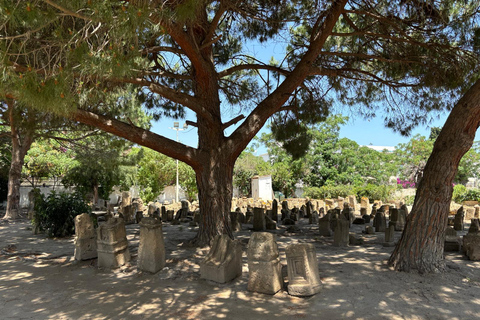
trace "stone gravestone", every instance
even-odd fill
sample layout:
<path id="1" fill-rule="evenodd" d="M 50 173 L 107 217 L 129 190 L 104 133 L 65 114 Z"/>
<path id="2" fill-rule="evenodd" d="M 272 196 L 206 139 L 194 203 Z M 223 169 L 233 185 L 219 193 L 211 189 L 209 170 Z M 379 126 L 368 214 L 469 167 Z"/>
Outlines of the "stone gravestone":
<path id="1" fill-rule="evenodd" d="M 146 217 L 140 221 L 140 240 L 138 252 L 138 258 L 137 265 L 139 270 L 155 273 L 164 268 L 166 262 L 165 257 L 165 249 L 161 221 L 154 218 Z"/>
<path id="2" fill-rule="evenodd" d="M 458 210 L 455 216 L 454 221 L 454 229 L 457 231 L 463 231 L 464 227 L 464 209 L 462 205 Z"/>
<path id="3" fill-rule="evenodd" d="M 256 231 L 264 231 L 266 228 L 266 224 L 264 210 L 265 209 L 256 207 L 253 210 L 253 230 Z"/>
<path id="4" fill-rule="evenodd" d="M 309 220 L 309 224 L 313 224 L 311 217 L 313 213 L 314 209 L 312 204 L 311 201 L 308 201 L 306 204 L 305 208 L 306 212 L 306 216 Z"/>
<path id="5" fill-rule="evenodd" d="M 368 226 L 365 227 L 365 233 L 368 234 L 375 234 L 374 228 L 373 227 L 368 225 Z"/>
<path id="6" fill-rule="evenodd" d="M 332 236 L 333 232 L 331 228 L 330 220 L 331 214 L 330 210 L 324 217 L 320 218 L 318 223 L 319 225 L 319 232 L 321 236 L 325 236 L 329 237 Z"/>
<path id="7" fill-rule="evenodd" d="M 475 205 L 474 208 L 475 212 L 474 214 L 474 218 L 475 218 L 479 219 L 480 217 L 480 207 L 479 205 Z"/>
<path id="8" fill-rule="evenodd" d="M 107 222 L 100 224 L 97 230 L 97 241 L 98 263 L 98 267 L 115 268 L 123 265 L 130 261 L 130 253 L 128 249 L 128 242 L 127 242 L 125 225 L 122 218 L 110 218 Z"/>
<path id="9" fill-rule="evenodd" d="M 446 230 L 445 242 L 444 247 L 444 251 L 449 252 L 456 252 L 460 250 L 460 243 L 458 235 L 457 237 L 457 232 L 453 227 L 449 226 Z"/>
<path id="10" fill-rule="evenodd" d="M 149 217 L 152 217 L 157 208 L 158 207 L 154 204 L 156 203 L 151 203 L 148 205 L 148 209 L 147 214 Z"/>
<path id="11" fill-rule="evenodd" d="M 253 209 L 249 206 L 247 206 L 246 217 L 246 221 L 245 223 L 249 224 L 253 224 Z"/>
<path id="12" fill-rule="evenodd" d="M 368 209 L 369 203 L 369 199 L 366 197 L 362 197 L 361 200 L 361 208 L 363 208 Z"/>
<path id="13" fill-rule="evenodd" d="M 348 202 L 351 208 L 355 209 L 357 205 L 357 203 L 356 196 L 354 195 L 349 195 L 348 198 Z"/>
<path id="14" fill-rule="evenodd" d="M 321 291 L 321 283 L 318 268 L 318 264 L 314 245 L 302 243 L 303 244 L 295 244 L 289 245 L 286 249 L 287 266 L 289 283 L 288 286 L 288 294 L 295 296 L 311 296 Z"/>
<path id="15" fill-rule="evenodd" d="M 288 203 L 287 201 L 283 201 L 282 203 L 281 216 L 281 220 L 283 220 L 287 218 L 290 218 L 290 210 L 288 208 Z"/>
<path id="16" fill-rule="evenodd" d="M 167 221 L 169 221 L 169 222 L 174 220 L 174 210 L 167 210 Z"/>
<path id="17" fill-rule="evenodd" d="M 247 253 L 249 272 L 249 277 L 247 289 L 250 291 L 268 294 L 274 294 L 282 289 L 283 283 L 280 260 L 275 235 L 267 232 L 254 232 L 249 240 Z"/>
<path id="18" fill-rule="evenodd" d="M 395 222 L 390 220 L 389 227 L 385 229 L 385 241 L 383 244 L 384 247 L 390 247 L 395 246 L 394 237 L 395 226 Z"/>
<path id="19" fill-rule="evenodd" d="M 373 225 L 375 229 L 375 232 L 385 232 L 386 228 L 386 220 L 384 212 L 379 210 L 379 211 L 376 212 L 373 222 Z"/>
<path id="20" fill-rule="evenodd" d="M 241 228 L 241 224 L 239 221 L 239 216 L 237 212 L 230 212 L 231 226 L 232 230 L 236 232 L 237 231 L 241 231 L 242 227 Z"/>
<path id="21" fill-rule="evenodd" d="M 274 199 L 272 203 L 272 220 L 278 223 L 278 203 L 276 199 Z"/>
<path id="22" fill-rule="evenodd" d="M 480 260 L 480 228 L 478 219 L 471 219 L 471 226 L 467 234 L 463 238 L 463 248 L 469 260 L 478 261 Z"/>
<path id="23" fill-rule="evenodd" d="M 28 205 L 27 216 L 29 220 L 33 220 L 34 215 L 35 199 L 35 189 L 32 189 L 32 190 L 28 192 L 28 198 L 29 202 Z"/>
<path id="24" fill-rule="evenodd" d="M 131 205 L 127 205 L 122 207 L 122 210 L 120 214 L 120 217 L 123 218 L 125 224 L 131 224 L 135 223 L 135 208 Z"/>
<path id="25" fill-rule="evenodd" d="M 309 224 L 318 224 L 319 218 L 319 214 L 315 209 L 311 214 L 309 220 Z"/>
<path id="26" fill-rule="evenodd" d="M 340 215 L 337 221 L 335 231 L 334 230 L 333 246 L 339 247 L 348 246 L 349 242 L 349 229 L 350 225 L 348 220 L 346 220 L 344 216 Z"/>
<path id="27" fill-rule="evenodd" d="M 75 240 L 74 238 L 75 247 L 74 254 L 75 260 L 86 260 L 90 259 L 97 258 L 97 245 L 96 232 L 93 221 L 89 214 L 84 213 L 75 217 Z"/>
<path id="28" fill-rule="evenodd" d="M 163 222 L 167 222 L 168 220 L 167 211 L 165 206 L 161 206 L 161 219 Z"/>
<path id="29" fill-rule="evenodd" d="M 337 221 L 341 213 L 341 212 L 339 208 L 335 208 L 328 211 L 327 214 L 331 213 L 330 214 L 330 228 L 333 230 L 335 230 L 337 222 Z"/>
<path id="30" fill-rule="evenodd" d="M 265 222 L 266 230 L 276 230 L 277 228 L 277 223 L 268 216 L 265 216 Z"/>
<path id="31" fill-rule="evenodd" d="M 211 249 L 205 258 L 200 264 L 200 277 L 209 280 L 220 283 L 226 283 L 242 275 L 242 249 L 239 240 L 232 240 L 229 236 L 224 234 L 225 235 L 217 235 L 214 239 Z"/>
<path id="32" fill-rule="evenodd" d="M 243 224 L 246 223 L 246 218 L 244 214 L 238 206 L 235 211 L 237 214 L 237 218 L 239 222 L 239 223 Z"/>

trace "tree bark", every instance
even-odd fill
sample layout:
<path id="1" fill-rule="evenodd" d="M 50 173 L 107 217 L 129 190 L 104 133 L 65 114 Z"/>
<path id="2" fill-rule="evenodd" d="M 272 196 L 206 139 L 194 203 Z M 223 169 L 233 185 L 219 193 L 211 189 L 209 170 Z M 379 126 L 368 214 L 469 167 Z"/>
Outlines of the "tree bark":
<path id="1" fill-rule="evenodd" d="M 457 103 L 448 118 L 435 143 L 433 150 L 426 164 L 423 177 L 418 188 L 412 210 L 408 217 L 404 231 L 389 260 L 389 265 L 398 271 L 428 273 L 444 271 L 445 265 L 443 254 L 444 250 L 444 243 L 450 204 L 453 190 L 453 183 L 461 158 L 471 147 L 478 127 L 480 123 L 480 81 L 477 81 Z"/>
<path id="2" fill-rule="evenodd" d="M 14 220 L 18 218 L 20 213 L 20 194 L 21 174 L 24 163 L 25 156 L 34 140 L 34 131 L 26 129 L 23 135 L 23 140 L 20 134 L 20 130 L 16 126 L 14 119 L 14 107 L 13 102 L 9 101 L 8 107 L 12 141 L 12 159 L 9 174 L 7 200 L 7 205 L 6 212 L 4 219 Z"/>
<path id="3" fill-rule="evenodd" d="M 228 162 L 224 157 L 212 157 L 204 167 L 196 173 L 201 219 L 198 232 L 194 240 L 195 243 L 202 246 L 209 245 L 210 241 L 217 235 L 222 234 L 228 234 L 233 240 L 233 234 L 231 228 L 229 215 L 231 210 L 231 206 L 233 185 L 233 164 Z"/>

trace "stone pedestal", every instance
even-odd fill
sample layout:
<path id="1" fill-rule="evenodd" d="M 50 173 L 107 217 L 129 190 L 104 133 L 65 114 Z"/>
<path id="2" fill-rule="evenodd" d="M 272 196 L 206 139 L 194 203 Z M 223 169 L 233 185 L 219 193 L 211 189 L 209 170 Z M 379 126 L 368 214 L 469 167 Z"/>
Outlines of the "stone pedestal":
<path id="1" fill-rule="evenodd" d="M 376 232 L 385 232 L 386 228 L 386 220 L 384 212 L 380 211 L 377 211 L 374 218 L 373 223 Z"/>
<path id="2" fill-rule="evenodd" d="M 296 296 L 311 296 L 317 293 L 321 290 L 321 283 L 318 268 L 318 264 L 315 251 L 315 248 L 313 244 L 294 244 L 287 247 L 286 250 L 288 277 L 289 282 L 288 287 L 288 294 Z"/>
<path id="3" fill-rule="evenodd" d="M 339 247 L 348 246 L 349 242 L 349 229 L 350 225 L 348 220 L 340 218 L 337 221 L 336 227 L 334 233 L 333 245 Z"/>
<path id="4" fill-rule="evenodd" d="M 128 249 L 128 243 L 126 237 L 125 225 L 122 218 L 111 218 L 106 223 L 100 224 L 97 230 L 97 241 L 98 263 L 98 267 L 115 268 L 123 265 L 130 261 L 130 253 Z"/>
<path id="5" fill-rule="evenodd" d="M 165 259 L 165 249 L 161 221 L 154 218 L 148 218 L 143 218 L 140 223 L 140 242 L 138 252 L 138 258 L 137 265 L 139 270 L 155 273 L 164 268 L 166 262 Z"/>
<path id="6" fill-rule="evenodd" d="M 201 278 L 220 283 L 226 283 L 242 275 L 242 250 L 239 240 L 232 240 L 226 235 L 217 235 L 215 238 L 211 249 L 204 260 L 200 264 L 200 270 Z"/>
<path id="7" fill-rule="evenodd" d="M 276 199 L 274 199 L 272 203 L 272 220 L 278 223 L 278 203 Z"/>
<path id="8" fill-rule="evenodd" d="M 391 247 L 395 245 L 394 239 L 395 223 L 396 222 L 390 222 L 389 226 L 385 231 L 385 241 L 383 244 L 384 247 Z"/>
<path id="9" fill-rule="evenodd" d="M 253 230 L 256 231 L 264 231 L 266 228 L 266 224 L 264 210 L 265 209 L 256 207 L 253 210 Z"/>
<path id="10" fill-rule="evenodd" d="M 74 241 L 75 245 L 75 249 L 74 254 L 75 260 L 86 260 L 90 259 L 97 258 L 97 244 L 96 231 L 91 217 L 86 213 L 75 216 L 75 237 Z"/>
<path id="11" fill-rule="evenodd" d="M 276 236 L 272 234 L 264 232 L 255 232 L 252 235 L 248 244 L 248 249 L 247 253 L 249 272 L 248 290 L 250 291 L 268 294 L 274 294 L 282 288 L 283 282 L 281 271 L 281 267 L 276 240 Z"/>
<path id="12" fill-rule="evenodd" d="M 447 252 L 458 252 L 460 249 L 460 243 L 459 238 L 456 231 L 453 227 L 449 226 L 446 230 L 446 234 L 444 246 L 444 251 Z"/>

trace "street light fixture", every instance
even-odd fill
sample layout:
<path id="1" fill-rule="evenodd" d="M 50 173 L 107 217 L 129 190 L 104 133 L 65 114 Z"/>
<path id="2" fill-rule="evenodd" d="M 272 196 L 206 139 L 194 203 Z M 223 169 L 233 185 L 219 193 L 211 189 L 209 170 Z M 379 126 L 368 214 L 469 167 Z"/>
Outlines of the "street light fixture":
<path id="1" fill-rule="evenodd" d="M 179 178 L 178 163 L 178 159 L 176 159 L 176 179 L 175 198 L 175 202 L 178 202 L 179 200 Z M 179 125 L 179 122 L 174 122 L 173 128 L 169 128 L 175 130 L 176 130 L 176 141 L 179 142 L 179 137 L 178 132 L 181 131 L 186 130 L 188 127 L 187 123 L 185 123 L 183 124 L 183 128 L 181 129 Z"/>

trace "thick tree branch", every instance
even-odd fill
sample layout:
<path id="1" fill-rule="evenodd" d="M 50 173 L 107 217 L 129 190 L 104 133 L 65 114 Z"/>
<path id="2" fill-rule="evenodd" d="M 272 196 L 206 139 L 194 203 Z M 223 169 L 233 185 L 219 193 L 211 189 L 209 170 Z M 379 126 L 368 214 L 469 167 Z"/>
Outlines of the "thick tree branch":
<path id="1" fill-rule="evenodd" d="M 249 142 L 263 126 L 269 117 L 279 110 L 289 98 L 291 94 L 297 87 L 301 85 L 307 76 L 321 51 L 327 39 L 330 35 L 348 0 L 335 0 L 330 8 L 318 28 L 316 33 L 312 38 L 309 48 L 297 65 L 277 89 L 260 103 L 247 118 L 227 140 L 227 148 L 232 148 L 229 150 L 234 150 L 231 156 L 236 159 Z"/>
<path id="2" fill-rule="evenodd" d="M 224 130 L 232 125 L 233 125 L 245 118 L 245 116 L 244 115 L 240 115 L 231 120 L 227 122 L 222 125 L 222 129 Z"/>
<path id="3" fill-rule="evenodd" d="M 50 0 L 42 0 L 46 3 L 54 7 L 65 14 L 66 15 L 73 16 L 87 21 L 91 21 L 94 20 L 90 18 L 76 12 L 74 12 L 61 6 L 54 2 Z"/>
<path id="4" fill-rule="evenodd" d="M 201 165 L 198 161 L 200 152 L 196 149 L 177 142 L 164 137 L 147 130 L 119 121 L 115 119 L 96 114 L 85 110 L 78 109 L 72 116 L 73 119 L 87 125 L 95 127 L 138 144 L 144 146 L 173 158 L 177 159 L 189 165 L 194 169 L 198 169 Z"/>
<path id="5" fill-rule="evenodd" d="M 284 75 L 288 75 L 289 71 L 286 70 L 275 66 L 260 64 L 243 64 L 235 66 L 234 66 L 224 70 L 218 73 L 219 78 L 223 78 L 224 77 L 232 74 L 238 71 L 245 70 L 265 70 L 274 71 Z"/>

